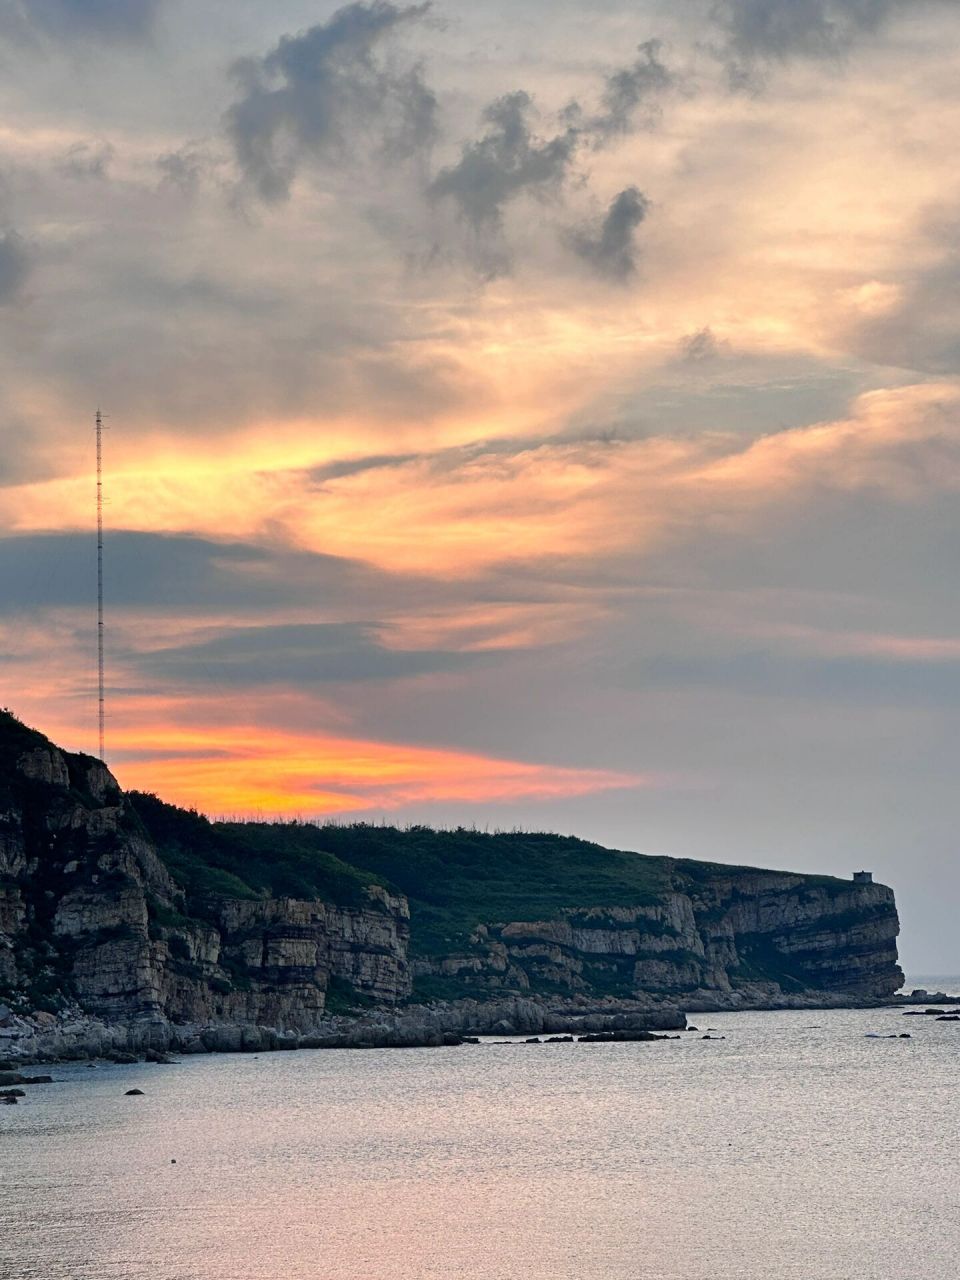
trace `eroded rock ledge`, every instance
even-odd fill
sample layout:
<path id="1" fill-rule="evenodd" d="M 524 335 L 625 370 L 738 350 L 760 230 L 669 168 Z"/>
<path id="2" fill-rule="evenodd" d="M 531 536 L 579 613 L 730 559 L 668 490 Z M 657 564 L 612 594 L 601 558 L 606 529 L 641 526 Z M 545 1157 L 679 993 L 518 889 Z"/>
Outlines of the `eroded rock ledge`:
<path id="1" fill-rule="evenodd" d="M 58 1015 L 40 1014 L 25 1018 L 9 1015 L 0 1027 L 0 1058 L 15 1061 L 46 1061 L 110 1057 L 117 1053 L 174 1052 L 180 1053 L 249 1052 L 314 1048 L 440 1047 L 445 1036 L 551 1034 L 624 1030 L 667 1031 L 685 1028 L 685 1015 L 673 1006 L 653 1008 L 638 1002 L 516 999 L 481 1001 L 468 1000 L 396 1010 L 380 1009 L 359 1017 L 342 1015 L 321 1018 L 308 1030 L 226 1022 L 176 1025 L 162 1018 L 104 1021 L 74 1009 Z"/>

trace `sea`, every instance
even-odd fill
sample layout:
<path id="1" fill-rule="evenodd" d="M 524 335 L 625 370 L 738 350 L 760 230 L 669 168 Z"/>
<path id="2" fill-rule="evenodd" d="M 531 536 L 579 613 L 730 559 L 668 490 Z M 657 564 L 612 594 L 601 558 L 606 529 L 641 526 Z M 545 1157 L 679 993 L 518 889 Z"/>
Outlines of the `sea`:
<path id="1" fill-rule="evenodd" d="M 960 1024 L 886 1009 L 698 1014 L 681 1038 L 649 1043 L 554 1044 L 492 1043 L 443 1049 L 312 1051 L 184 1058 L 178 1065 L 56 1065 L 54 1084 L 33 1087 L 17 1107 L 0 1108 L 0 1278 L 16 1280 L 610 1280 L 955 1280 L 960 1271 L 960 1149 L 957 1113 Z M 913 983 L 957 993 L 960 979 L 934 978 Z"/>

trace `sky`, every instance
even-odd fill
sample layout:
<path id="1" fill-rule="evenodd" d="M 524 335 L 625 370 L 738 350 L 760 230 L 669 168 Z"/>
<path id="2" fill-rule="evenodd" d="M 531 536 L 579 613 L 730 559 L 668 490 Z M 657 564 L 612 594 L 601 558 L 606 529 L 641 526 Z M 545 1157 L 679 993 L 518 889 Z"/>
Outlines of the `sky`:
<path id="1" fill-rule="evenodd" d="M 960 660 L 958 492 L 960 485 L 960 94 L 960 5 L 953 0 L 445 0 L 420 4 L 233 0 L 0 0 L 0 702 L 69 748 L 97 750 L 94 410 L 105 411 L 107 758 L 121 782 L 212 814 L 544 828 L 638 851 L 845 875 L 864 867 L 897 890 L 907 969 L 954 973 Z"/>

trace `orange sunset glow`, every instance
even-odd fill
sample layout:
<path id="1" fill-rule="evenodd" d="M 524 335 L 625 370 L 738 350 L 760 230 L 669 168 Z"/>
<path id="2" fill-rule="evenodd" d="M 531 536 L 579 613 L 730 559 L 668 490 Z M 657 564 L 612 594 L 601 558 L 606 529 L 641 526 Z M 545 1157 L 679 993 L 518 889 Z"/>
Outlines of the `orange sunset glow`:
<path id="1" fill-rule="evenodd" d="M 806 5 L 762 26 L 728 3 L 593 5 L 588 35 L 577 7 L 377 9 L 361 42 L 340 44 L 338 6 L 286 2 L 220 13 L 159 4 L 147 38 L 117 37 L 108 65 L 81 57 L 22 14 L 1 132 L 0 322 L 4 335 L 4 444 L 0 459 L 0 653 L 7 706 L 70 747 L 97 750 L 94 409 L 104 408 L 106 757 L 122 783 L 213 814 L 359 818 L 566 829 L 622 846 L 734 860 L 823 861 L 860 811 L 871 863 L 894 857 L 924 823 L 932 847 L 948 839 L 950 708 L 960 632 L 952 587 L 960 399 L 955 332 L 958 179 L 947 146 L 956 122 L 949 49 L 956 18 L 944 4 Z M 275 61 L 278 47 L 292 55 L 323 47 L 326 71 Z M 377 90 L 318 101 L 331 66 L 339 83 Z"/>
<path id="2" fill-rule="evenodd" d="M 226 735 L 221 727 L 192 734 L 176 726 L 118 735 L 118 751 L 127 746 L 150 755 L 149 759 L 125 763 L 122 774 L 125 786 L 158 791 L 174 803 L 221 815 L 254 814 L 269 817 L 346 814 L 369 809 L 372 801 L 387 813 L 430 798 L 468 802 L 543 799 L 649 785 L 654 780 L 600 771 L 551 768 L 458 753 L 344 739 L 266 732 L 250 726 L 234 726 Z"/>

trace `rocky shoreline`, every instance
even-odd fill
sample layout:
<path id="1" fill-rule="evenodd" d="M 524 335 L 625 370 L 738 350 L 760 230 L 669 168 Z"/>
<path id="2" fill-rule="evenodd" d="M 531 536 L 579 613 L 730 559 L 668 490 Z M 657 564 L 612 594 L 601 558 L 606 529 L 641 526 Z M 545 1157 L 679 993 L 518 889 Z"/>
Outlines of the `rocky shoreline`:
<path id="1" fill-rule="evenodd" d="M 233 1023 L 174 1024 L 160 1017 L 142 1017 L 106 1022 L 76 1009 L 57 1015 L 41 1014 L 23 1017 L 9 1013 L 0 1022 L 0 1060 L 27 1063 L 114 1057 L 119 1054 L 261 1052 L 315 1048 L 438 1047 L 477 1035 L 564 1034 L 610 1031 L 672 1031 L 686 1028 L 685 1013 L 672 1006 L 651 1007 L 642 1002 L 553 1001 L 519 997 L 496 1001 L 464 1001 L 396 1009 L 382 1007 L 357 1016 L 335 1015 L 320 1019 L 308 1030 Z"/>
<path id="2" fill-rule="evenodd" d="M 477 1036 L 571 1035 L 681 1031 L 687 1028 L 687 1014 L 698 1013 L 799 1009 L 878 1008 L 902 1002 L 834 993 L 813 992 L 790 995 L 759 987 L 730 993 L 696 993 L 681 1008 L 663 1002 L 519 997 L 489 1001 L 467 1000 L 397 1009 L 382 1007 L 357 1016 L 337 1015 L 325 1017 L 308 1030 L 235 1023 L 203 1023 L 175 1024 L 155 1015 L 107 1022 L 75 1008 L 56 1015 L 41 1013 L 21 1017 L 0 1006 L 0 1060 L 20 1066 L 48 1062 L 94 1059 L 154 1058 L 163 1054 L 254 1053 L 310 1049 L 404 1048 L 449 1046 Z"/>

